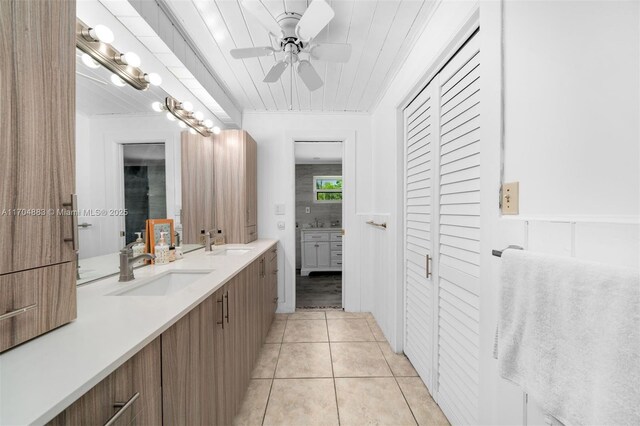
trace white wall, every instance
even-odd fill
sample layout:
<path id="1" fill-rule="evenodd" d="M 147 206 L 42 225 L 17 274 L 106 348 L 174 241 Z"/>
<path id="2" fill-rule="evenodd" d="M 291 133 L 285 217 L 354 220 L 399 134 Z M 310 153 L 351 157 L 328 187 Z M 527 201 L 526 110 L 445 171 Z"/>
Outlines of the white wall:
<path id="1" fill-rule="evenodd" d="M 505 132 L 505 178 L 507 182 L 520 181 L 520 215 L 535 216 L 545 215 L 638 217 L 640 202 L 639 168 L 640 136 L 638 123 L 640 115 L 640 21 L 640 3 L 636 1 L 507 1 L 504 8 Z"/>
<path id="2" fill-rule="evenodd" d="M 123 208 L 123 178 L 121 144 L 126 143 L 165 142 L 167 206 L 167 218 L 173 218 L 178 225 L 181 200 L 180 136 L 181 129 L 173 122 L 168 121 L 163 115 L 151 116 L 133 116 L 87 117 L 77 113 L 76 120 L 76 182 L 79 210 L 114 209 Z M 118 251 L 121 247 L 122 241 L 119 233 L 124 227 L 123 216 L 79 216 L 79 223 L 87 222 L 93 225 L 88 228 L 80 229 L 80 257 L 84 258 Z"/>
<path id="3" fill-rule="evenodd" d="M 294 310 L 295 272 L 295 175 L 294 140 L 345 140 L 344 146 L 343 171 L 345 182 L 344 197 L 345 220 L 343 224 L 346 230 L 344 245 L 344 261 L 352 275 L 345 274 L 343 290 L 345 294 L 345 308 L 352 311 L 371 310 L 366 301 L 366 296 L 370 290 L 370 283 L 362 281 L 360 275 L 359 230 L 357 213 L 371 211 L 371 139 L 370 116 L 366 114 L 329 114 L 244 112 L 243 129 L 249 132 L 258 143 L 258 233 L 260 238 L 275 238 L 280 240 L 279 274 L 278 279 L 279 311 L 285 312 Z M 275 215 L 276 204 L 285 204 L 285 216 Z M 278 230 L 277 221 L 285 221 L 286 230 Z M 351 179 L 355 187 L 348 187 Z"/>

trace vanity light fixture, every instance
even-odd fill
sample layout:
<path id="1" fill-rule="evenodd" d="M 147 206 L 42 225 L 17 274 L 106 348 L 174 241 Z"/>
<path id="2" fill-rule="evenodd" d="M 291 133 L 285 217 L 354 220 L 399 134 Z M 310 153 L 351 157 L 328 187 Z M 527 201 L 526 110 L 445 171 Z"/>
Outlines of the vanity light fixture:
<path id="1" fill-rule="evenodd" d="M 83 64 L 92 69 L 96 69 L 100 67 L 100 64 L 93 59 L 92 57 L 85 53 L 83 53 L 81 57 Z"/>
<path id="2" fill-rule="evenodd" d="M 181 103 L 181 102 L 170 96 L 165 99 L 165 103 L 157 102 L 153 102 L 151 106 L 153 110 L 158 112 L 167 111 L 166 116 L 170 121 L 179 120 L 179 126 L 183 128 L 188 128 L 191 134 L 199 133 L 203 136 L 207 137 L 214 133 L 216 128 L 211 128 L 209 124 L 213 125 L 212 120 L 202 120 L 203 114 L 199 112 L 193 113 L 193 104 L 187 101 Z"/>
<path id="3" fill-rule="evenodd" d="M 114 39 L 113 33 L 110 29 L 103 25 L 97 25 L 94 27 L 90 27 L 80 20 L 76 18 L 76 47 L 89 57 L 87 60 L 83 54 L 82 61 L 88 66 L 94 68 L 96 64 L 102 65 L 113 73 L 112 82 L 121 87 L 120 81 L 126 83 L 138 90 L 146 90 L 150 84 L 155 85 L 160 85 L 162 81 L 161 77 L 157 74 L 153 73 L 145 73 L 139 67 L 141 61 L 138 55 L 132 52 L 121 53 L 110 44 Z M 94 62 L 89 61 L 91 58 Z M 115 77 L 119 77 L 117 81 Z"/>
<path id="4" fill-rule="evenodd" d="M 221 133 L 221 131 L 220 127 L 216 126 L 215 127 L 214 126 L 212 130 L 213 132 L 213 133 L 217 135 Z"/>

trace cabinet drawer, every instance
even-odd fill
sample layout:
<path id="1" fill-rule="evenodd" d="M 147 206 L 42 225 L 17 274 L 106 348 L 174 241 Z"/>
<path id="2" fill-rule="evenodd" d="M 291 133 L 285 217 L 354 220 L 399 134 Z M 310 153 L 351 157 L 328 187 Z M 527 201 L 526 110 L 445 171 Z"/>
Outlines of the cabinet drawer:
<path id="1" fill-rule="evenodd" d="M 342 242 L 331 242 L 331 250 L 334 251 L 342 251 Z"/>
<path id="2" fill-rule="evenodd" d="M 331 266 L 334 267 L 342 267 L 342 260 L 332 260 L 331 262 Z"/>
<path id="3" fill-rule="evenodd" d="M 10 348 L 69 322 L 77 317 L 76 298 L 75 261 L 62 264 L 39 268 L 0 276 L 0 352 Z"/>
<path id="4" fill-rule="evenodd" d="M 325 232 L 312 233 L 308 232 L 304 232 L 303 235 L 304 241 L 329 241 L 329 233 Z"/>
<path id="5" fill-rule="evenodd" d="M 333 261 L 337 260 L 341 261 L 342 259 L 342 252 L 340 251 L 332 251 L 331 254 L 331 260 Z"/>
<path id="6" fill-rule="evenodd" d="M 162 413 L 160 359 L 160 339 L 159 337 L 145 347 L 52 420 L 48 425 L 103 425 L 108 423 L 113 426 L 136 425 L 151 425 L 162 424 Z"/>
<path id="7" fill-rule="evenodd" d="M 341 232 L 331 232 L 330 235 L 330 241 L 334 242 L 337 241 L 342 241 L 342 236 Z"/>

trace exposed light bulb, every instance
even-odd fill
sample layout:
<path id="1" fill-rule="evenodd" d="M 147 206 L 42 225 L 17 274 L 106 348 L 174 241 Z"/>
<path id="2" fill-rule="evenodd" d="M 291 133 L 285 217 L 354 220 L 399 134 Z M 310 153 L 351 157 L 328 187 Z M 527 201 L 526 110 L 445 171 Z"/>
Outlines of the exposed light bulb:
<path id="1" fill-rule="evenodd" d="M 166 115 L 167 119 L 169 119 L 169 121 L 175 121 L 176 119 L 171 112 L 167 112 Z"/>
<path id="2" fill-rule="evenodd" d="M 114 40 L 114 34 L 109 28 L 102 24 L 94 26 L 96 27 L 89 29 L 89 35 L 95 40 L 105 43 L 112 43 Z"/>
<path id="3" fill-rule="evenodd" d="M 99 68 L 100 64 L 92 58 L 92 57 L 85 53 L 83 53 L 81 57 L 81 59 L 84 65 L 90 68 L 95 69 Z"/>
<path id="4" fill-rule="evenodd" d="M 202 121 L 204 118 L 204 114 L 200 111 L 196 111 L 194 114 L 194 118 L 199 121 Z"/>
<path id="5" fill-rule="evenodd" d="M 180 128 L 185 128 L 188 126 L 182 121 L 178 121 L 178 124 Z"/>
<path id="6" fill-rule="evenodd" d="M 203 121 L 204 126 L 208 128 L 214 127 L 213 126 L 213 121 L 209 119 L 207 119 Z"/>
<path id="7" fill-rule="evenodd" d="M 122 55 L 121 54 L 120 60 L 125 64 L 134 67 L 139 67 L 141 64 L 141 60 L 139 56 L 133 52 L 127 52 Z"/>
<path id="8" fill-rule="evenodd" d="M 121 87 L 125 86 L 126 84 L 120 77 L 115 74 L 112 74 L 110 78 L 112 83 L 116 86 Z"/>
<path id="9" fill-rule="evenodd" d="M 155 86 L 158 86 L 162 84 L 162 78 L 156 73 L 150 73 L 144 75 L 144 79 L 149 83 Z"/>
<path id="10" fill-rule="evenodd" d="M 192 112 L 194 107 L 192 103 L 188 101 L 186 101 L 181 104 L 183 110 L 188 112 Z"/>
<path id="11" fill-rule="evenodd" d="M 189 128 L 189 133 L 193 134 L 194 136 L 196 133 L 196 132 L 193 128 Z"/>
<path id="12" fill-rule="evenodd" d="M 164 107 L 162 103 L 158 101 L 154 102 L 153 102 L 151 106 L 154 111 L 158 112 L 162 112 L 164 109 Z"/>
<path id="13" fill-rule="evenodd" d="M 219 135 L 221 131 L 220 127 L 216 126 L 212 128 L 212 130 L 214 134 Z"/>

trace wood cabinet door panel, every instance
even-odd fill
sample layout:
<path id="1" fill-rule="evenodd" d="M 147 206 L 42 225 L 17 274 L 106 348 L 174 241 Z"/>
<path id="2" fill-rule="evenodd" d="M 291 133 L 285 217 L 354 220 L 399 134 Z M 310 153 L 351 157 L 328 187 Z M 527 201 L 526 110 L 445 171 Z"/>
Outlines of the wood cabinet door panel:
<path id="1" fill-rule="evenodd" d="M 71 242 L 63 241 L 72 235 L 71 216 L 58 214 L 58 210 L 66 209 L 62 204 L 70 202 L 75 186 L 75 0 L 49 0 L 35 1 L 5 0 L 0 3 L 0 94 L 2 100 L 0 110 L 0 246 L 10 248 L 0 258 L 0 274 L 40 267 L 75 260 L 75 252 Z"/>
<path id="2" fill-rule="evenodd" d="M 246 197 L 245 201 L 246 205 L 246 226 L 257 226 L 257 144 L 247 132 L 244 132 L 245 142 L 245 170 L 246 176 L 245 180 L 246 190 Z"/>

